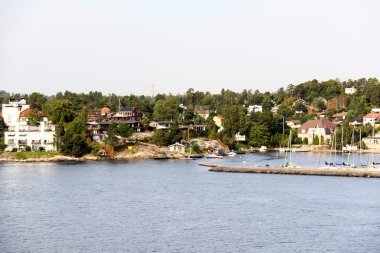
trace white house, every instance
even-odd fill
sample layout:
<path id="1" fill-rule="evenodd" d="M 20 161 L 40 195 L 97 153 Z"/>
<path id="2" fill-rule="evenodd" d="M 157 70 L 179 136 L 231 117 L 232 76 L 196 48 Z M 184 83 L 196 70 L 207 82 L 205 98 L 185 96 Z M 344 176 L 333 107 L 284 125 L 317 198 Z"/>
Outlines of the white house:
<path id="1" fill-rule="evenodd" d="M 376 151 L 380 151 L 380 136 L 373 136 L 375 137 L 370 136 L 362 139 L 365 144 L 368 148 L 369 150 Z"/>
<path id="2" fill-rule="evenodd" d="M 54 142 L 55 126 L 50 123 L 46 117 L 44 117 L 42 122 L 40 122 L 39 126 L 34 126 L 28 125 L 27 118 L 30 111 L 31 111 L 29 106 L 23 98 L 22 100 L 18 101 L 14 100 L 10 100 L 9 104 L 2 104 L 2 113 L 4 120 L 8 127 L 8 130 L 4 134 L 4 141 L 7 146 L 5 151 L 11 151 L 14 149 L 21 150 L 25 149 L 26 146 L 30 146 L 32 150 L 38 150 L 42 148 L 48 151 L 55 150 Z"/>
<path id="3" fill-rule="evenodd" d="M 174 152 L 185 153 L 185 147 L 186 149 L 185 145 L 181 144 L 177 142 L 176 143 L 169 146 L 167 147 L 169 147 L 169 151 Z"/>
<path id="4" fill-rule="evenodd" d="M 380 108 L 372 108 L 371 111 L 372 112 L 376 113 L 380 113 Z"/>
<path id="5" fill-rule="evenodd" d="M 298 137 L 303 138 L 301 139 L 307 138 L 310 145 L 313 141 L 313 138 L 316 136 L 321 137 L 322 135 L 325 141 L 329 139 L 331 140 L 331 135 L 333 134 L 334 130 L 336 127 L 332 122 L 326 119 L 319 119 L 317 120 L 309 120 L 302 125 L 298 128 Z"/>
<path id="6" fill-rule="evenodd" d="M 209 118 L 210 112 L 210 106 L 208 105 L 197 105 L 195 109 L 195 114 L 198 115 L 206 120 L 207 120 L 208 116 Z"/>
<path id="7" fill-rule="evenodd" d="M 351 95 L 356 93 L 356 89 L 353 87 L 349 87 L 351 88 L 345 88 L 345 94 L 347 94 Z"/>
<path id="8" fill-rule="evenodd" d="M 240 141 L 244 141 L 242 142 L 246 141 L 246 136 L 245 135 L 241 135 L 239 131 L 236 135 L 235 133 L 235 140 L 239 142 Z"/>
<path id="9" fill-rule="evenodd" d="M 363 117 L 363 124 L 365 125 L 367 124 L 374 125 L 375 123 L 380 121 L 380 113 L 370 112 L 372 113 L 369 113 Z"/>
<path id="10" fill-rule="evenodd" d="M 277 106 L 273 106 L 275 107 L 272 107 L 270 111 L 274 114 L 276 114 L 278 110 L 279 107 Z"/>
<path id="11" fill-rule="evenodd" d="M 262 106 L 258 105 L 251 105 L 249 106 L 248 107 L 248 115 L 249 115 L 253 112 L 262 112 L 263 108 Z"/>

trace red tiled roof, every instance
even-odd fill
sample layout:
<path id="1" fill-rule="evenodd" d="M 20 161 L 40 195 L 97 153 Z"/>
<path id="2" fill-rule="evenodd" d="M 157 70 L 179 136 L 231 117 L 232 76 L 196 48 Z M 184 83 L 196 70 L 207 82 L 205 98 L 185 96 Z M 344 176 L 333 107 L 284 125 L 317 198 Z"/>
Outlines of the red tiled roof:
<path id="1" fill-rule="evenodd" d="M 30 112 L 31 112 L 31 110 L 33 109 L 29 108 L 27 109 L 26 109 L 20 113 L 20 117 L 28 117 Z"/>
<path id="2" fill-rule="evenodd" d="M 362 118 L 379 118 L 380 117 L 380 113 L 369 113 Z"/>
<path id="3" fill-rule="evenodd" d="M 29 114 L 34 110 L 30 108 L 29 108 L 27 109 L 26 109 L 20 113 L 20 117 L 29 117 Z M 46 114 L 40 111 L 36 111 L 36 115 L 46 116 Z"/>

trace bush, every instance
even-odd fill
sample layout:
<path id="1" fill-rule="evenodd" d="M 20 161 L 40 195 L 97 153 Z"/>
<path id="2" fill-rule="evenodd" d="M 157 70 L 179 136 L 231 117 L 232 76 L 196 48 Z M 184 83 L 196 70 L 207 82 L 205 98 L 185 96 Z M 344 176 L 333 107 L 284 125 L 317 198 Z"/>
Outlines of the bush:
<path id="1" fill-rule="evenodd" d="M 18 152 L 16 155 L 16 159 L 19 160 L 23 160 L 27 158 L 24 152 Z"/>
<path id="2" fill-rule="evenodd" d="M 41 152 L 46 150 L 45 149 L 44 147 L 39 147 L 39 151 Z"/>
<path id="3" fill-rule="evenodd" d="M 197 153 L 201 153 L 201 152 L 200 148 L 198 144 L 194 144 L 192 147 L 192 152 Z"/>
<path id="4" fill-rule="evenodd" d="M 95 156 L 97 156 L 98 155 L 101 148 L 102 148 L 100 144 L 98 143 L 92 143 L 90 146 L 91 150 L 91 154 Z"/>
<path id="5" fill-rule="evenodd" d="M 31 147 L 30 146 L 26 146 L 25 149 L 25 151 L 30 152 L 31 151 Z"/>
<path id="6" fill-rule="evenodd" d="M 18 151 L 16 147 L 12 148 L 12 151 L 10 152 L 17 152 Z"/>

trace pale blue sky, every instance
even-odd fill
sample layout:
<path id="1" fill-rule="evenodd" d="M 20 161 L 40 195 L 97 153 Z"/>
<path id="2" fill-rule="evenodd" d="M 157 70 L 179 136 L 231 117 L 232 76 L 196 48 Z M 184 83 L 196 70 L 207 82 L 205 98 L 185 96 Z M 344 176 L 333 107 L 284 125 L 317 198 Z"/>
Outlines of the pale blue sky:
<path id="1" fill-rule="evenodd" d="M 28 92 L 36 91 L 48 94 L 54 94 L 59 91 L 87 92 L 97 90 L 107 94 L 112 92 L 124 95 L 132 93 L 150 95 L 150 83 L 155 82 L 156 93 L 183 93 L 189 88 L 204 91 L 218 92 L 223 88 L 240 92 L 244 89 L 274 91 L 291 83 L 295 84 L 313 79 L 323 80 L 339 78 L 343 80 L 364 77 L 380 77 L 380 2 L 373 0 L 310 1 L 300 0 L 274 1 L 220 1 L 138 0 L 134 1 L 110 0 L 104 1 L 64 0 L 60 1 L 42 0 L 0 0 L 0 88 L 12 92 Z"/>

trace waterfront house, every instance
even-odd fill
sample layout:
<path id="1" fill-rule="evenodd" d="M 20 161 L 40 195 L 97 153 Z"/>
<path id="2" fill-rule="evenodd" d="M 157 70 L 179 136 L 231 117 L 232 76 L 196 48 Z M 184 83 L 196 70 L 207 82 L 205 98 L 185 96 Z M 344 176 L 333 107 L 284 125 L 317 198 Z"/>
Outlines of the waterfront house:
<path id="1" fill-rule="evenodd" d="M 332 115 L 332 118 L 335 119 L 333 120 L 337 122 L 341 122 L 343 121 L 347 118 L 348 112 L 342 112 Z"/>
<path id="2" fill-rule="evenodd" d="M 364 125 L 368 124 L 373 125 L 377 123 L 378 122 L 380 122 L 380 113 L 371 112 L 367 114 L 363 117 L 363 123 Z"/>
<path id="3" fill-rule="evenodd" d="M 293 120 L 289 121 L 286 121 L 287 126 L 294 129 L 298 129 L 301 125 L 301 121 L 299 120 Z"/>
<path id="4" fill-rule="evenodd" d="M 273 106 L 270 111 L 272 112 L 270 113 L 277 114 L 278 108 L 280 108 L 276 105 L 277 106 Z"/>
<path id="5" fill-rule="evenodd" d="M 380 151 L 380 136 L 378 135 L 374 135 L 376 136 L 369 136 L 365 138 L 362 139 L 368 149 L 372 151 L 376 151 L 376 152 Z"/>
<path id="6" fill-rule="evenodd" d="M 176 143 L 169 146 L 168 145 L 169 151 L 174 152 L 185 153 L 186 146 L 177 142 Z"/>
<path id="7" fill-rule="evenodd" d="M 87 120 L 90 121 L 100 120 L 102 117 L 101 110 L 88 110 L 87 113 Z"/>
<path id="8" fill-rule="evenodd" d="M 325 141 L 329 139 L 331 140 L 331 135 L 333 134 L 334 130 L 337 126 L 330 121 L 326 119 L 318 119 L 316 120 L 309 120 L 303 124 L 298 128 L 298 137 L 303 138 L 301 139 L 307 138 L 309 144 L 313 143 L 313 140 L 315 136 L 319 137 L 323 136 L 323 137 Z"/>
<path id="9" fill-rule="evenodd" d="M 207 120 L 208 116 L 209 118 L 210 112 L 210 106 L 208 105 L 197 105 L 195 109 L 195 114 L 198 115 L 206 120 Z"/>
<path id="10" fill-rule="evenodd" d="M 126 108 L 121 108 L 117 113 L 112 116 L 113 120 L 120 121 L 132 121 L 130 120 L 139 121 L 142 119 L 139 116 L 139 115 L 136 108 L 134 107 L 128 107 Z"/>
<path id="11" fill-rule="evenodd" d="M 152 121 L 149 123 L 149 127 L 153 128 L 154 129 L 168 130 L 175 122 L 173 121 Z"/>
<path id="12" fill-rule="evenodd" d="M 11 99 L 8 104 L 3 104 L 2 107 L 3 118 L 8 127 L 8 130 L 4 132 L 4 142 L 7 146 L 6 151 L 12 151 L 13 149 L 20 150 L 25 150 L 27 145 L 33 150 L 37 150 L 42 149 L 50 151 L 51 150 L 55 150 L 54 141 L 55 125 L 51 124 L 47 117 L 43 117 L 43 119 L 38 126 L 30 126 L 27 119 L 31 110 L 29 105 L 27 105 L 25 100 L 13 100 Z"/>
<path id="13" fill-rule="evenodd" d="M 351 88 L 345 88 L 345 94 L 351 95 L 356 93 L 356 89 L 353 87 L 349 87 Z"/>
<path id="14" fill-rule="evenodd" d="M 101 114 L 103 117 L 109 114 L 110 112 L 110 108 L 106 105 L 100 110 L 101 112 Z"/>
<path id="15" fill-rule="evenodd" d="M 235 133 L 235 139 L 237 142 L 242 141 L 240 142 L 245 142 L 246 140 L 246 136 L 245 135 L 241 135 L 239 131 L 236 135 Z"/>
<path id="16" fill-rule="evenodd" d="M 354 126 L 363 125 L 363 120 L 361 119 L 352 119 L 350 123 L 349 124 L 349 125 Z"/>
<path id="17" fill-rule="evenodd" d="M 262 112 L 263 108 L 261 105 L 250 105 L 249 107 L 248 105 L 247 114 L 248 116 L 252 114 L 250 113 L 258 112 Z"/>
<path id="18" fill-rule="evenodd" d="M 192 126 L 192 129 L 198 134 L 202 132 L 206 131 L 206 125 L 198 125 L 196 124 Z"/>
<path id="19" fill-rule="evenodd" d="M 219 128 L 218 131 L 219 132 L 223 131 L 223 126 L 222 126 L 224 119 L 221 115 L 216 115 L 218 116 L 214 116 L 213 119 L 215 125 Z"/>

